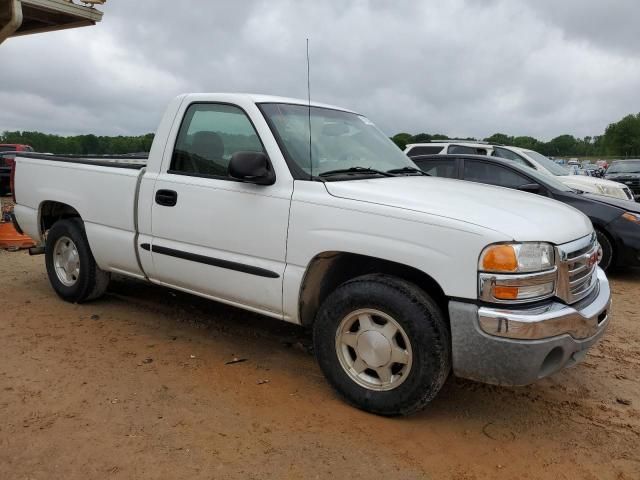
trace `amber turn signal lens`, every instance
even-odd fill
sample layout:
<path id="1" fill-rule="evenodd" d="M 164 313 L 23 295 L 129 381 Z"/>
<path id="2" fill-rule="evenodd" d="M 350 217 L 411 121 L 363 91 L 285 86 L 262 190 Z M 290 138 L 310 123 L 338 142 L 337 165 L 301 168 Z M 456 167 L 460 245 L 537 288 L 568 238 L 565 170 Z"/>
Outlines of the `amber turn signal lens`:
<path id="1" fill-rule="evenodd" d="M 495 286 L 493 292 L 494 298 L 502 300 L 510 300 L 517 299 L 519 294 L 519 287 L 503 286 Z"/>
<path id="2" fill-rule="evenodd" d="M 485 250 L 481 262 L 482 270 L 492 272 L 515 272 L 518 268 L 518 263 L 514 247 L 510 245 L 495 245 Z M 507 297 L 511 299 L 516 297 Z"/>
<path id="3" fill-rule="evenodd" d="M 640 223 L 640 215 L 635 214 L 630 212 L 624 212 L 626 213 L 622 214 L 622 217 L 627 220 L 636 223 Z"/>

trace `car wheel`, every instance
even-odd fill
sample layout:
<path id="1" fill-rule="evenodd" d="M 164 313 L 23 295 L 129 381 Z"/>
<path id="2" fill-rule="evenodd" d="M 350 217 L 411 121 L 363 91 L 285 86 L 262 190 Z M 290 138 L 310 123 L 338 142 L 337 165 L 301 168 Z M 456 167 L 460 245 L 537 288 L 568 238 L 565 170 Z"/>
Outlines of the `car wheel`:
<path id="1" fill-rule="evenodd" d="M 612 242 L 606 234 L 600 230 L 596 230 L 597 239 L 602 249 L 602 255 L 600 260 L 599 265 L 604 271 L 608 271 L 612 267 L 614 258 L 614 250 Z"/>
<path id="2" fill-rule="evenodd" d="M 106 291 L 110 278 L 110 274 L 100 269 L 96 263 L 89 246 L 81 219 L 72 218 L 56 222 L 47 234 L 45 253 L 45 262 L 50 283 L 57 294 L 66 301 L 79 303 L 100 297 Z"/>
<path id="3" fill-rule="evenodd" d="M 336 289 L 323 303 L 314 324 L 314 347 L 320 367 L 335 390 L 354 406 L 373 413 L 390 416 L 411 414 L 425 407 L 439 392 L 451 370 L 451 347 L 449 330 L 441 310 L 428 294 L 413 284 L 394 277 L 383 275 L 367 275 L 347 282 Z"/>

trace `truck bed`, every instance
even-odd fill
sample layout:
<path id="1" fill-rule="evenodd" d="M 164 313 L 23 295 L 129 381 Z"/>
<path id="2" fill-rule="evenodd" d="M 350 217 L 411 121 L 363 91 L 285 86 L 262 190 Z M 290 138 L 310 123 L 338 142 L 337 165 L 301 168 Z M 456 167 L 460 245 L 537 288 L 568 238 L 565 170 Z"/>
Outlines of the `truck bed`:
<path id="1" fill-rule="evenodd" d="M 23 230 L 39 244 L 44 241 L 40 217 L 42 210 L 52 203 L 67 205 L 76 210 L 83 219 L 86 233 L 97 263 L 101 268 L 136 275 L 142 274 L 137 261 L 135 241 L 137 220 L 136 193 L 146 165 L 146 158 L 141 156 L 125 156 L 53 155 L 17 152 L 16 156 L 15 187 L 17 194 L 16 214 Z"/>
<path id="2" fill-rule="evenodd" d="M 13 154 L 22 158 L 26 158 L 46 160 L 50 161 L 81 164 L 110 167 L 136 169 L 140 169 L 146 166 L 148 157 L 147 155 L 77 155 L 73 154 L 57 155 L 53 155 L 40 153 L 24 152 L 12 152 Z"/>

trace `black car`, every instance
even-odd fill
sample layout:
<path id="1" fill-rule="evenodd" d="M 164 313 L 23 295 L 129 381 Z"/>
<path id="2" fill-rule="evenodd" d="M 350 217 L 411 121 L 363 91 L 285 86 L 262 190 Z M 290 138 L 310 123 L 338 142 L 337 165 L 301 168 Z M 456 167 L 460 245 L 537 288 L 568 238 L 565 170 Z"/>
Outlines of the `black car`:
<path id="1" fill-rule="evenodd" d="M 631 190 L 636 200 L 640 199 L 640 159 L 634 159 L 632 160 L 614 161 L 607 170 L 604 177 L 605 179 L 615 181 L 627 185 Z"/>
<path id="2" fill-rule="evenodd" d="M 514 163 L 493 157 L 473 155 L 425 155 L 412 158 L 419 168 L 429 175 L 476 182 L 511 188 L 542 195 L 567 204 L 579 210 L 589 217 L 594 227 L 603 252 L 600 265 L 604 270 L 618 266 L 640 266 L 640 203 L 581 192 L 571 189 L 553 177 Z"/>

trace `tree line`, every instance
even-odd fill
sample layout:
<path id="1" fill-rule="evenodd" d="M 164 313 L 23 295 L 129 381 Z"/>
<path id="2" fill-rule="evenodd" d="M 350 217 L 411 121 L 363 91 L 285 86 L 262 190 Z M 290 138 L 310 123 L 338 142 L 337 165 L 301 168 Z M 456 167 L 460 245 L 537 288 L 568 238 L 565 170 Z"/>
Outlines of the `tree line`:
<path id="1" fill-rule="evenodd" d="M 640 113 L 627 115 L 619 121 L 610 124 L 602 135 L 577 138 L 568 134 L 558 136 L 547 142 L 542 141 L 530 136 L 512 136 L 502 133 L 496 133 L 482 140 L 486 141 L 536 150 L 546 156 L 603 156 L 640 157 Z M 151 133 L 138 136 L 97 136 L 92 134 L 72 136 L 62 136 L 32 131 L 6 131 L 0 135 L 0 143 L 14 143 L 31 145 L 36 151 L 58 154 L 120 154 L 149 152 L 155 134 Z M 449 139 L 448 135 L 421 133 L 414 135 L 407 133 L 398 133 L 391 138 L 403 150 L 407 144 Z M 466 140 L 479 140 L 469 136 Z"/>
<path id="2" fill-rule="evenodd" d="M 154 137 L 153 133 L 136 136 L 97 136 L 92 134 L 72 136 L 62 136 L 32 131 L 18 131 L 10 132 L 6 131 L 0 135 L 0 143 L 17 144 L 24 144 L 32 146 L 38 152 L 58 154 L 78 154 L 82 155 L 93 154 L 121 154 L 149 152 Z"/>
<path id="3" fill-rule="evenodd" d="M 627 115 L 619 121 L 610 124 L 602 135 L 577 138 L 572 135 L 566 134 L 558 136 L 547 142 L 542 141 L 530 136 L 512 136 L 502 133 L 496 133 L 482 140 L 493 143 L 508 145 L 535 150 L 547 156 L 601 156 L 640 157 L 640 113 Z M 414 135 L 407 133 L 398 133 L 391 138 L 403 150 L 407 144 L 428 142 L 432 140 L 444 140 L 449 138 L 443 134 L 435 134 L 421 133 Z M 479 140 L 469 136 L 466 140 Z"/>

